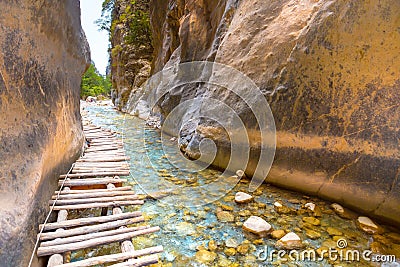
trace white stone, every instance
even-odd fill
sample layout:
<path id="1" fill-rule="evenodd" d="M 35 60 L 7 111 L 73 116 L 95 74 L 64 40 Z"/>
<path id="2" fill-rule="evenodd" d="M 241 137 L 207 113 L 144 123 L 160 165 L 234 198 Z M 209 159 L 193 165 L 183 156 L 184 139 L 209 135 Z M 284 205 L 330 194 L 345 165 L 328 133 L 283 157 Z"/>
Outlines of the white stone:
<path id="1" fill-rule="evenodd" d="M 316 206 L 315 204 L 310 202 L 311 203 L 307 203 L 306 202 L 305 207 L 312 211 L 314 211 Z"/>
<path id="2" fill-rule="evenodd" d="M 361 229 L 368 233 L 373 234 L 377 233 L 379 231 L 379 227 L 369 218 L 364 216 L 359 216 L 361 217 L 358 217 L 357 221 Z"/>
<path id="3" fill-rule="evenodd" d="M 242 170 L 238 170 L 237 169 L 236 174 L 239 178 L 245 178 L 246 176 L 245 177 L 245 172 Z"/>
<path id="4" fill-rule="evenodd" d="M 281 203 L 277 202 L 276 203 L 275 201 L 274 206 L 278 208 L 283 207 L 283 205 Z"/>
<path id="5" fill-rule="evenodd" d="M 335 212 L 340 214 L 343 213 L 344 213 L 344 208 L 340 205 L 336 203 L 334 203 L 330 206 L 334 209 Z"/>
<path id="6" fill-rule="evenodd" d="M 289 250 L 294 249 L 299 249 L 303 247 L 305 247 L 304 246 L 299 236 L 296 234 L 292 232 L 290 232 L 284 236 L 279 240 L 276 242 L 275 247 L 279 249 L 285 249 Z"/>
<path id="7" fill-rule="evenodd" d="M 240 203 L 247 203 L 251 201 L 252 201 L 253 198 L 254 197 L 249 194 L 242 192 L 237 192 L 235 196 L 235 202 Z"/>
<path id="8" fill-rule="evenodd" d="M 252 216 L 246 220 L 243 225 L 243 229 L 250 232 L 258 235 L 262 237 L 266 236 L 272 229 L 272 226 L 267 222 L 261 218 L 256 216 Z"/>
<path id="9" fill-rule="evenodd" d="M 225 243 L 226 247 L 231 248 L 237 248 L 239 245 L 237 240 L 232 238 L 230 238 L 226 240 Z"/>

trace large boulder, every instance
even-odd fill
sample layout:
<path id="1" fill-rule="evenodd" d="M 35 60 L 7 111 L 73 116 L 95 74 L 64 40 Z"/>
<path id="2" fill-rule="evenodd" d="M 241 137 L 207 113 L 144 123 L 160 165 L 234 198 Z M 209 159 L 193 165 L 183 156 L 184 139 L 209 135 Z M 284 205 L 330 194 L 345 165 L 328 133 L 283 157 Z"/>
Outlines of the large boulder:
<path id="1" fill-rule="evenodd" d="M 90 63 L 90 54 L 88 45 L 80 23 L 80 8 L 78 0 L 52 1 L 19 0 L 17 1 L 0 1 L 0 156 L 1 161 L 0 178 L 0 266 L 27 266 L 35 243 L 39 223 L 42 223 L 49 210 L 48 201 L 56 188 L 59 174 L 66 172 L 73 161 L 79 156 L 83 143 L 83 138 L 79 108 L 80 81 L 83 73 Z M 40 266 L 39 261 L 35 258 L 32 266 Z"/>
<path id="2" fill-rule="evenodd" d="M 197 60 L 213 61 L 232 66 L 250 77 L 258 86 L 269 103 L 275 119 L 277 134 L 277 149 L 273 166 L 267 181 L 274 184 L 332 200 L 393 223 L 400 223 L 400 181 L 397 177 L 400 164 L 399 134 L 400 118 L 400 46 L 399 22 L 400 2 L 396 0 L 348 1 L 296 1 L 292 0 L 276 1 L 220 1 L 204 0 L 178 1 L 152 0 L 150 6 L 153 31 L 154 50 L 153 71 L 159 71 L 178 63 Z M 257 123 L 246 105 L 240 105 L 237 97 L 231 92 L 204 86 L 199 83 L 191 83 L 173 89 L 160 100 L 155 110 L 164 118 L 177 106 L 187 100 L 202 96 L 211 96 L 233 107 L 247 127 L 251 145 L 250 160 L 245 173 L 251 177 L 255 171 L 260 150 Z M 191 123 L 183 126 L 179 141 L 186 154 L 199 157 L 198 146 L 203 138 L 214 140 L 218 148 L 213 165 L 226 168 L 230 157 L 230 142 L 219 126 L 204 119 L 195 119 L 201 106 L 189 105 L 183 118 Z M 221 111 L 216 106 L 208 105 L 207 110 Z M 179 84 L 180 77 L 176 76 L 174 85 Z M 163 128 L 168 133 L 174 130 Z"/>

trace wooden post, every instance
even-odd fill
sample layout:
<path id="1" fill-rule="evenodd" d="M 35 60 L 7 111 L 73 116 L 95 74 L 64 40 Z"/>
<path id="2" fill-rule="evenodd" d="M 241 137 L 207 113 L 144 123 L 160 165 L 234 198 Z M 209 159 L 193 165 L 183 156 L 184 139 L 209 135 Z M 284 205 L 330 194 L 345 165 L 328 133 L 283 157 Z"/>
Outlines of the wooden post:
<path id="1" fill-rule="evenodd" d="M 131 240 L 126 240 L 121 243 L 121 249 L 123 253 L 126 252 L 134 252 L 135 250 Z M 113 210 L 113 214 L 119 214 L 123 213 L 121 207 L 114 207 Z M 107 183 L 107 189 L 114 189 L 115 187 L 113 183 L 109 183 L 108 185 Z M 130 262 L 134 261 L 134 259 L 129 259 L 126 261 Z M 119 178 L 117 175 L 115 178 Z M 122 228 L 126 227 L 124 226 L 120 227 Z"/>
<path id="2" fill-rule="evenodd" d="M 65 253 L 64 252 L 64 256 L 60 254 L 55 254 L 51 256 L 50 257 L 48 262 L 47 267 L 51 267 L 63 264 L 64 262 L 64 257 L 65 255 L 67 259 L 69 254 L 69 259 L 70 257 L 70 251 L 69 253 Z M 58 213 L 57 218 L 57 222 L 59 222 L 66 221 L 68 216 L 68 211 L 66 210 L 60 210 Z M 62 191 L 64 192 L 68 192 L 70 189 L 69 187 L 65 187 Z M 55 230 L 57 231 L 63 231 L 62 227 L 59 229 Z M 70 261 L 65 261 L 68 262 Z"/>

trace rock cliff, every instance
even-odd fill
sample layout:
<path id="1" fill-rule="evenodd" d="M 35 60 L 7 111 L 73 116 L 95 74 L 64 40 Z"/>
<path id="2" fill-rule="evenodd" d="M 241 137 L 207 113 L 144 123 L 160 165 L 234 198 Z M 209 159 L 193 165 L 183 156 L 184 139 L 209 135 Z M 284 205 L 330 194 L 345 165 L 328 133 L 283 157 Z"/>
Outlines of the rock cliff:
<path id="1" fill-rule="evenodd" d="M 396 0 L 346 1 L 329 0 L 309 1 L 207 0 L 151 0 L 150 5 L 154 52 L 153 73 L 182 62 L 205 60 L 229 65 L 249 76 L 257 85 L 269 103 L 275 119 L 277 136 L 275 161 L 266 181 L 284 187 L 301 191 L 345 204 L 350 207 L 393 223 L 400 223 L 400 151 L 399 147 L 400 121 L 400 2 Z M 223 141 L 217 126 L 198 121 L 186 127 L 179 141 L 189 155 L 195 149 L 190 143 L 198 144 L 203 137 L 214 139 L 219 149 L 214 164 L 225 168 L 229 155 L 229 142 Z M 218 89 L 210 90 L 198 84 L 189 84 L 169 93 L 159 102 L 157 111 L 163 119 L 179 104 L 194 97 L 210 95 L 218 97 Z M 253 117 L 247 115 L 248 111 L 239 107 L 238 114 L 246 119 L 246 124 L 254 145 L 246 172 L 253 176 L 260 148 L 256 145 L 259 132 Z M 237 98 L 231 93 L 224 93 L 219 95 L 227 104 L 234 104 Z M 186 118 L 193 118 L 200 107 L 192 106 L 186 110 Z"/>
<path id="2" fill-rule="evenodd" d="M 0 1 L 0 156 L 1 160 L 0 181 L 0 266 L 27 266 L 31 255 L 38 230 L 38 223 L 43 221 L 49 209 L 48 202 L 57 185 L 58 175 L 66 172 L 71 164 L 79 156 L 83 143 L 83 138 L 79 108 L 79 97 L 81 76 L 90 62 L 90 54 L 88 45 L 80 23 L 80 8 L 78 0 L 58 1 L 16 0 L 18 1 Z M 35 258 L 32 266 L 39 266 L 39 261 Z"/>
<path id="3" fill-rule="evenodd" d="M 131 1 L 121 0 L 115 0 L 112 11 L 112 21 L 110 37 L 111 47 L 110 59 L 111 63 L 112 83 L 114 89 L 112 92 L 112 100 L 116 107 L 125 112 L 129 113 L 133 112 L 134 105 L 138 101 L 138 97 L 142 95 L 141 87 L 150 75 L 153 50 L 150 31 L 149 11 L 149 0 L 144 0 L 136 1 L 132 6 Z"/>

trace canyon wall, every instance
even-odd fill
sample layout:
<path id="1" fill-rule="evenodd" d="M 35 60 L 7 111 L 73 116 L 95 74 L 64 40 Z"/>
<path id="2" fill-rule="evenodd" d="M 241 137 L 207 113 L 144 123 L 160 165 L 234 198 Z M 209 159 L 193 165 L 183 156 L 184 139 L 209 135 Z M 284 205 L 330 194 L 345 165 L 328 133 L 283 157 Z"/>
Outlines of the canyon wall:
<path id="1" fill-rule="evenodd" d="M 300 191 L 344 204 L 354 209 L 395 224 L 400 222 L 400 151 L 399 147 L 400 121 L 400 2 L 396 0 L 346 1 L 330 0 L 308 1 L 286 0 L 281 1 L 235 0 L 150 0 L 150 7 L 154 52 L 152 73 L 157 72 L 179 63 L 204 60 L 229 65 L 244 73 L 255 82 L 268 102 L 274 115 L 277 135 L 275 160 L 266 182 Z M 186 127 L 179 139 L 182 149 L 190 155 L 204 137 L 215 140 L 219 148 L 214 165 L 225 167 L 229 158 L 229 144 L 219 133 L 218 126 L 197 120 Z M 235 106 L 236 96 L 228 92 L 218 95 L 219 90 L 196 84 L 187 84 L 169 92 L 159 102 L 155 110 L 163 119 L 179 104 L 194 97 L 209 95 L 222 98 L 226 103 Z M 257 124 L 244 106 L 237 105 L 236 112 L 245 118 L 252 143 L 257 144 Z M 256 146 L 251 150 L 251 159 L 245 171 L 250 176 L 254 174 L 260 148 Z M 186 119 L 193 118 L 200 107 L 192 106 L 186 112 Z M 145 92 L 144 97 L 153 92 Z"/>
<path id="2" fill-rule="evenodd" d="M 110 41 L 111 45 L 110 60 L 112 83 L 114 90 L 112 90 L 112 98 L 114 105 L 123 111 L 129 113 L 133 112 L 139 97 L 143 94 L 141 85 L 147 80 L 150 75 L 153 50 L 150 31 L 149 4 L 149 0 L 137 0 L 133 6 L 130 1 L 122 0 L 114 0 L 114 5 L 112 11 L 112 21 L 110 29 L 111 33 Z"/>
<path id="3" fill-rule="evenodd" d="M 16 0 L 12 1 L 0 1 L 0 157 L 1 161 L 0 180 L 0 266 L 27 266 L 35 243 L 39 223 L 43 222 L 49 210 L 48 201 L 56 188 L 59 175 L 67 172 L 70 166 L 79 155 L 83 145 L 83 136 L 79 111 L 79 97 L 81 76 L 90 63 L 90 54 L 88 45 L 80 23 L 80 6 L 78 0 L 56 1 L 34 0 Z M 40 266 L 39 260 L 35 257 L 32 266 Z"/>

